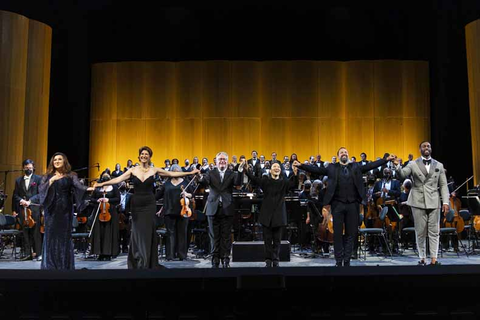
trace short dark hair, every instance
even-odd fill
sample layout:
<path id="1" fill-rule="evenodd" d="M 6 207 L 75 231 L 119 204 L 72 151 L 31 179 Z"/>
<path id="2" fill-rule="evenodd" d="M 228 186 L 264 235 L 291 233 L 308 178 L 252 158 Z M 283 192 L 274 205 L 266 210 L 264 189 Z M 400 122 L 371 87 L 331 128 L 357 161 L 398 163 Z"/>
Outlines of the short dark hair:
<path id="1" fill-rule="evenodd" d="M 359 155 L 361 156 L 364 155 L 366 159 L 367 157 L 367 156 L 365 152 L 363 152 Z"/>
<path id="2" fill-rule="evenodd" d="M 337 155 L 339 155 L 339 151 L 343 149 L 347 150 L 348 151 L 346 147 L 340 147 L 337 151 Z"/>
<path id="3" fill-rule="evenodd" d="M 151 148 L 147 146 L 144 146 L 140 148 L 139 151 L 139 155 L 143 152 L 141 151 L 146 151 L 148 152 L 150 157 L 153 157 L 153 152 Z"/>
<path id="4" fill-rule="evenodd" d="M 35 169 L 35 164 L 33 160 L 29 159 L 27 159 L 22 162 L 22 167 L 26 166 L 27 165 L 32 164 Z"/>
<path id="5" fill-rule="evenodd" d="M 255 150 L 252 150 L 251 154 L 252 153 L 254 152 L 258 154 L 259 153 Z"/>
<path id="6" fill-rule="evenodd" d="M 431 144 L 430 141 L 426 140 L 422 141 L 419 145 L 419 149 L 421 149 L 421 145 L 426 142 L 430 144 Z"/>

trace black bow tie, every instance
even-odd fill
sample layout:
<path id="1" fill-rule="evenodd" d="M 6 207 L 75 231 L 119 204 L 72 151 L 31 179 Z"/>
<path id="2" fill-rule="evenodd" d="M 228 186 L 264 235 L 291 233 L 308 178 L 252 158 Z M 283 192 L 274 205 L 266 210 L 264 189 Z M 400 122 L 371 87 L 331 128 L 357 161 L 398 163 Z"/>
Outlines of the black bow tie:
<path id="1" fill-rule="evenodd" d="M 430 165 L 431 161 L 431 159 L 429 160 L 423 159 L 423 163 L 426 165 Z"/>

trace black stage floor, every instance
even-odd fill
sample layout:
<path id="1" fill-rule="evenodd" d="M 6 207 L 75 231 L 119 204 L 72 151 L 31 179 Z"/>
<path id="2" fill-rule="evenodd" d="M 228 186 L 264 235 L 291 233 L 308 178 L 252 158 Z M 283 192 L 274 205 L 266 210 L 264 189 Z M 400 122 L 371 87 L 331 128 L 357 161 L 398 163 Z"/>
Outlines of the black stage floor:
<path id="1" fill-rule="evenodd" d="M 417 259 L 413 254 L 390 258 L 367 256 L 366 260 L 354 260 L 352 267 L 334 268 L 332 258 L 307 258 L 299 253 L 292 255 L 292 261 L 283 263 L 280 268 L 264 268 L 262 263 L 232 263 L 232 269 L 210 269 L 208 260 L 197 259 L 161 263 L 168 268 L 157 270 L 128 270 L 116 268 L 109 264 L 124 264 L 124 255 L 108 263 L 92 261 L 77 256 L 77 268 L 91 268 L 72 271 L 38 271 L 39 262 L 0 261 L 0 291 L 1 319 L 141 319 L 250 319 L 255 316 L 290 319 L 318 319 L 344 317 L 351 318 L 364 318 L 373 316 L 390 317 L 408 316 L 413 317 L 441 315 L 456 318 L 477 319 L 480 314 L 480 301 L 477 293 L 480 283 L 480 256 L 474 255 L 469 256 L 446 253 L 440 266 L 416 266 Z"/>

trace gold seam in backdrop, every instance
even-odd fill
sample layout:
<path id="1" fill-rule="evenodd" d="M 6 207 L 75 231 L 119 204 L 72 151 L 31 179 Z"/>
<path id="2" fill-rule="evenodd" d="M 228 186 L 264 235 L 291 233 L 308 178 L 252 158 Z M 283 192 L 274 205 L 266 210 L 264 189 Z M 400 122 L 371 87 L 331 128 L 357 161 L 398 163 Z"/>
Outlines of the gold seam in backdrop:
<path id="1" fill-rule="evenodd" d="M 212 157 L 219 151 L 225 151 L 231 156 L 244 154 L 249 158 L 254 149 L 269 159 L 272 151 L 276 151 L 279 158 L 295 152 L 302 161 L 311 155 L 321 154 L 323 160 L 329 161 L 340 146 L 347 146 L 351 156 L 359 158 L 360 152 L 366 152 L 370 160 L 387 152 L 398 154 L 405 159 L 410 152 L 418 156 L 418 143 L 430 137 L 429 62 L 413 61 L 382 60 L 378 61 L 272 61 L 264 62 L 242 61 L 174 62 L 127 62 L 94 64 L 92 71 L 92 94 L 90 140 L 90 165 L 100 162 L 102 168 L 113 168 L 118 161 L 124 167 L 128 158 L 137 161 L 139 146 L 148 145 L 154 150 L 153 162 L 158 166 L 163 166 L 164 159 L 178 158 L 183 166 L 184 158 L 207 157 L 212 163 Z M 97 170 L 92 170 L 91 177 L 98 176 Z"/>
<path id="2" fill-rule="evenodd" d="M 0 171 L 22 169 L 22 161 L 27 158 L 34 159 L 39 173 L 43 174 L 46 167 L 47 155 L 48 125 L 52 30 L 49 26 L 14 13 L 4 11 L 0 11 L 0 167 Z M 15 179 L 23 173 L 15 172 L 7 175 L 7 187 L 5 191 L 8 196 L 5 206 L 5 212 L 10 214 Z M 4 180 L 3 172 L 0 176 L 0 181 Z M 0 187 L 3 191 L 4 186 Z"/>
<path id="3" fill-rule="evenodd" d="M 480 20 L 477 20 L 470 23 L 465 27 L 466 35 L 466 45 L 469 89 L 470 119 L 471 126 L 472 146 L 472 158 L 473 166 L 474 184 L 477 185 L 480 183 Z"/>

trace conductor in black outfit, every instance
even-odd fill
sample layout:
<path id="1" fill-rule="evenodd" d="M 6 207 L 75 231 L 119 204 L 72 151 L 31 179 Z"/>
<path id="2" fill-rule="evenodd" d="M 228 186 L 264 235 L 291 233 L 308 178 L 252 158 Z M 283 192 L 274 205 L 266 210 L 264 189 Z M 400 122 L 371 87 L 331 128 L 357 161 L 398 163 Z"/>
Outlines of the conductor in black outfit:
<path id="1" fill-rule="evenodd" d="M 297 171 L 296 167 L 293 174 L 288 178 L 284 178 L 281 172 L 280 164 L 274 163 L 268 175 L 264 175 L 260 178 L 254 176 L 252 165 L 246 170 L 246 174 L 261 188 L 264 194 L 260 214 L 258 221 L 262 224 L 265 249 L 265 257 L 266 267 L 279 267 L 279 261 L 282 230 L 287 224 L 287 212 L 284 197 L 295 184 L 294 174 L 296 177 Z M 243 172 L 245 163 L 243 160 L 239 167 L 239 172 Z"/>
<path id="2" fill-rule="evenodd" d="M 241 176 L 228 169 L 228 154 L 224 152 L 220 152 L 216 155 L 217 165 L 213 170 L 208 171 L 202 176 L 199 182 L 210 189 L 206 205 L 206 215 L 208 218 L 209 234 L 212 245 L 211 251 L 212 257 L 212 268 L 218 268 L 221 261 L 224 268 L 229 268 L 231 245 L 231 233 L 234 215 L 234 206 L 232 197 L 232 193 L 235 186 L 241 185 Z"/>
<path id="3" fill-rule="evenodd" d="M 357 236 L 360 204 L 366 204 L 366 194 L 362 175 L 366 172 L 372 169 L 383 165 L 388 161 L 394 159 L 394 155 L 385 154 L 384 158 L 364 165 L 349 162 L 349 156 L 346 147 L 341 147 L 337 153 L 339 162 L 330 165 L 326 168 L 302 164 L 296 161 L 295 166 L 309 172 L 327 175 L 329 183 L 324 199 L 324 205 L 330 204 L 333 216 L 334 236 L 334 246 L 336 266 L 350 266 L 350 261 L 353 249 L 354 238 Z M 343 237 L 343 227 L 345 223 L 345 234 Z"/>

